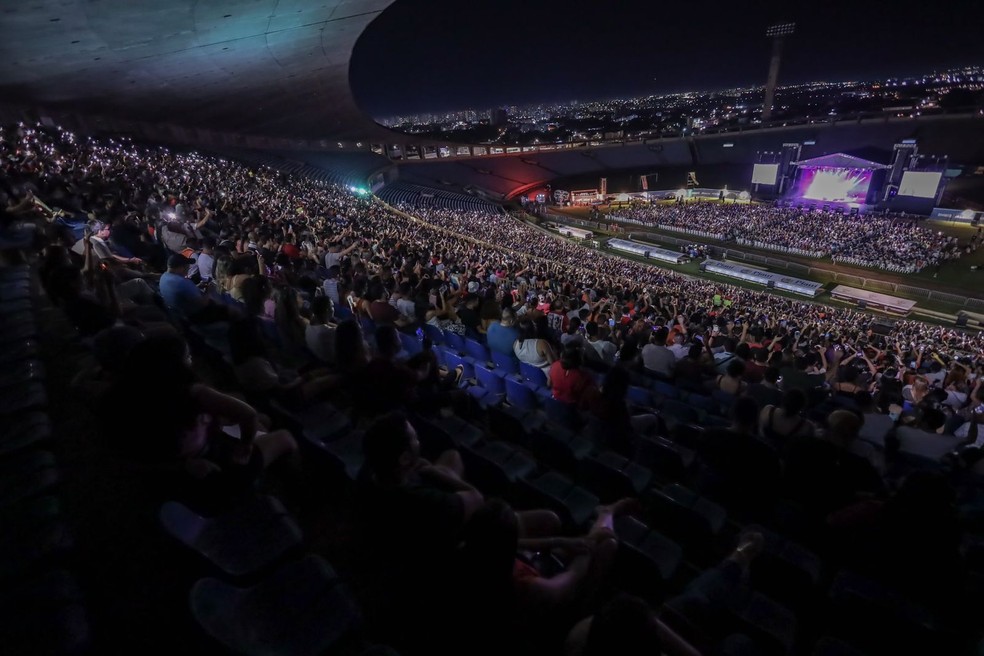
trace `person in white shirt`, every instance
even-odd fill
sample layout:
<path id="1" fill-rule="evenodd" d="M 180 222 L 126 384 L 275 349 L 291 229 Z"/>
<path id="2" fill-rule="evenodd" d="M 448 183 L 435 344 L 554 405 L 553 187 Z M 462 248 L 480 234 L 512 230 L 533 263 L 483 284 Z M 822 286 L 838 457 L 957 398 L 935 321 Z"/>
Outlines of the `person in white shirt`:
<path id="1" fill-rule="evenodd" d="M 307 347 L 316 358 L 326 364 L 333 364 L 335 360 L 335 335 L 337 326 L 333 323 L 333 305 L 330 299 L 324 296 L 316 296 L 311 303 L 312 317 L 305 331 L 305 342 Z"/>
<path id="2" fill-rule="evenodd" d="M 211 237 L 204 237 L 202 244 L 203 244 L 201 252 L 197 255 L 196 262 L 192 267 L 191 276 L 196 270 L 202 281 L 210 281 L 213 276 L 215 260 L 213 251 L 216 245 L 215 239 Z"/>
<path id="3" fill-rule="evenodd" d="M 588 322 L 585 328 L 587 336 L 587 345 L 597 353 L 601 361 L 610 365 L 615 363 L 615 357 L 617 350 L 616 345 L 608 340 L 599 339 L 599 325 L 595 322 Z"/>
<path id="4" fill-rule="evenodd" d="M 684 345 L 685 337 L 683 334 L 677 334 L 674 338 L 674 344 L 667 348 L 674 355 L 677 360 L 680 360 L 687 356 L 689 352 L 689 346 Z"/>
<path id="5" fill-rule="evenodd" d="M 650 343 L 643 347 L 641 351 L 641 355 L 644 367 L 648 370 L 653 371 L 668 377 L 672 375 L 677 359 L 675 355 L 670 349 L 665 346 L 665 342 L 668 336 L 668 333 L 665 327 L 661 327 L 652 335 Z"/>
<path id="6" fill-rule="evenodd" d="M 403 318 L 409 321 L 416 321 L 416 306 L 412 296 L 412 288 L 409 282 L 402 282 L 395 293 L 389 298 L 389 303 L 395 307 Z"/>

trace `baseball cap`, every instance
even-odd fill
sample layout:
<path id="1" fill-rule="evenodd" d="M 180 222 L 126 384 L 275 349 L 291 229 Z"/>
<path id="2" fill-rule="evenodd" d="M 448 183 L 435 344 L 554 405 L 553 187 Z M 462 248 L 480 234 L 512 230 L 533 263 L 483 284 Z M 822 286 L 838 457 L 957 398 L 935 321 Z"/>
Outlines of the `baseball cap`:
<path id="1" fill-rule="evenodd" d="M 479 283 L 476 281 L 472 281 L 468 283 L 467 289 L 468 293 L 473 294 L 479 292 Z"/>

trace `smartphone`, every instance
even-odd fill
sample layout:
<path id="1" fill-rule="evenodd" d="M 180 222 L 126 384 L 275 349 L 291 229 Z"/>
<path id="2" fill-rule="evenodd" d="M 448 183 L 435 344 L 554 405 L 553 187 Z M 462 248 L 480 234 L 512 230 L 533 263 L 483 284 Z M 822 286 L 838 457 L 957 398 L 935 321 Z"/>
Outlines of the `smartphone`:
<path id="1" fill-rule="evenodd" d="M 419 340 L 423 340 L 424 334 L 423 330 L 419 327 L 416 331 L 416 335 L 418 339 Z"/>
<path id="2" fill-rule="evenodd" d="M 615 320 L 612 318 L 608 320 L 609 327 L 614 327 L 615 325 Z"/>
<path id="3" fill-rule="evenodd" d="M 916 361 L 910 361 L 909 366 L 911 369 L 915 369 L 917 368 L 917 364 Z"/>

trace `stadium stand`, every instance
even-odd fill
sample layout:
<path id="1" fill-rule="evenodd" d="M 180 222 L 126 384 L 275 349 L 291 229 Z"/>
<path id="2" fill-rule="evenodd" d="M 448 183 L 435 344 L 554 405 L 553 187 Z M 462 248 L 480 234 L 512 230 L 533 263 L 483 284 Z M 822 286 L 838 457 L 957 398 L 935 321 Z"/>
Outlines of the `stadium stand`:
<path id="1" fill-rule="evenodd" d="M 411 207 L 422 207 L 437 206 L 463 212 L 469 211 L 502 212 L 501 206 L 480 198 L 433 187 L 427 187 L 406 182 L 398 181 L 387 185 L 377 193 L 378 197 L 392 205 L 399 205 Z"/>
<path id="2" fill-rule="evenodd" d="M 0 450 L 3 516 L 25 530 L 5 531 L 1 636 L 11 653 L 112 653 L 186 650 L 248 654 L 490 654 L 753 653 L 971 653 L 981 636 L 981 420 L 984 337 L 906 320 L 880 335 L 871 330 L 873 316 L 680 276 L 563 240 L 490 208 L 414 207 L 400 211 L 296 169 L 283 175 L 242 163 L 123 142 L 84 139 L 55 128 L 12 126 L 0 131 L 3 168 L 0 288 L 4 372 Z M 72 512 L 65 522 L 49 499 L 62 478 Z"/>

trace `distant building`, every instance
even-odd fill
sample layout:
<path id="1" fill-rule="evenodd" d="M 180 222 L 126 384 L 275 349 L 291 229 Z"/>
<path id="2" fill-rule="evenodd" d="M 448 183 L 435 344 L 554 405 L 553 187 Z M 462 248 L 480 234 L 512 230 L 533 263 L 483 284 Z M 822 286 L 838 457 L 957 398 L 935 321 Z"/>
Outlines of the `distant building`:
<path id="1" fill-rule="evenodd" d="M 494 108 L 489 111 L 490 120 L 490 124 L 495 127 L 502 127 L 508 125 L 508 112 L 502 108 Z"/>

